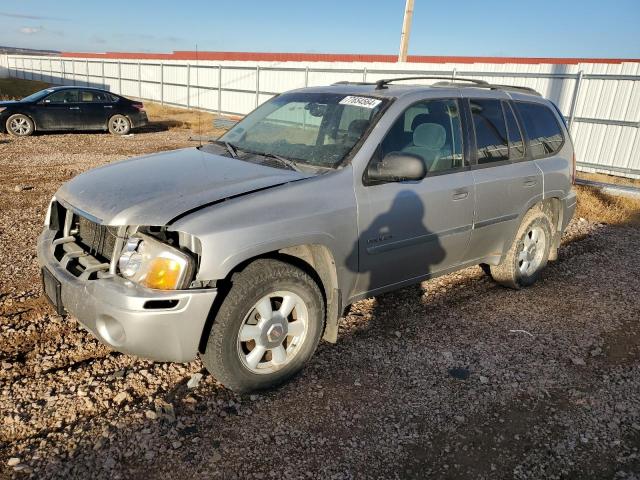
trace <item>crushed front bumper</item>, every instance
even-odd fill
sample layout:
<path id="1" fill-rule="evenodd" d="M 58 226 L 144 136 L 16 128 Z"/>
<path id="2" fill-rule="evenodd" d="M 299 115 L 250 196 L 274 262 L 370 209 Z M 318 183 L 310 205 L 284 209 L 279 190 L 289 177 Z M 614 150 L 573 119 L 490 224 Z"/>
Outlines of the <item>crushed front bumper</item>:
<path id="1" fill-rule="evenodd" d="M 215 289 L 168 291 L 152 290 L 130 283 L 118 276 L 88 280 L 82 280 L 65 269 L 55 257 L 53 243 L 55 234 L 53 230 L 45 229 L 39 238 L 37 252 L 40 265 L 48 270 L 60 283 L 60 297 L 63 307 L 100 341 L 118 351 L 158 361 L 186 362 L 195 359 L 205 323 L 217 293 Z"/>

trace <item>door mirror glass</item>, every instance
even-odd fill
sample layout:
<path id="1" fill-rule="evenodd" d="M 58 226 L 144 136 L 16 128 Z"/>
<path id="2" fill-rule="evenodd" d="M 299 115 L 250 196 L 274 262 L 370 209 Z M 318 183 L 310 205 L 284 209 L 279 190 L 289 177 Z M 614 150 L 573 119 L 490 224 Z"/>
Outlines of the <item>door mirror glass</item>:
<path id="1" fill-rule="evenodd" d="M 378 162 L 371 162 L 367 172 L 367 178 L 372 183 L 380 183 L 422 180 L 426 175 L 426 169 L 423 159 L 418 155 L 402 152 L 391 152 L 386 155 Z"/>

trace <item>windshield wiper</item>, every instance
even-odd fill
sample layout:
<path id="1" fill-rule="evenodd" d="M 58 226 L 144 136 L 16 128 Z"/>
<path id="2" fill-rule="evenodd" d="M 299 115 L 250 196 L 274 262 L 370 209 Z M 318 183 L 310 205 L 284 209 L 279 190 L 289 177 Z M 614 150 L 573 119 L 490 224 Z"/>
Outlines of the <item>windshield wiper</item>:
<path id="1" fill-rule="evenodd" d="M 221 145 L 223 145 L 231 156 L 233 158 L 237 158 L 238 155 L 237 150 L 238 150 L 236 146 L 228 142 L 219 140 L 214 140 L 213 143 Z"/>
<path id="2" fill-rule="evenodd" d="M 299 172 L 301 171 L 297 166 L 295 162 L 279 155 L 271 153 L 261 153 L 257 155 L 259 155 L 268 158 L 276 159 L 277 160 L 292 170 Z"/>
<path id="3" fill-rule="evenodd" d="M 237 153 L 237 147 L 230 143 L 225 141 L 226 142 L 222 142 L 229 153 L 233 158 L 237 158 L 238 154 Z"/>

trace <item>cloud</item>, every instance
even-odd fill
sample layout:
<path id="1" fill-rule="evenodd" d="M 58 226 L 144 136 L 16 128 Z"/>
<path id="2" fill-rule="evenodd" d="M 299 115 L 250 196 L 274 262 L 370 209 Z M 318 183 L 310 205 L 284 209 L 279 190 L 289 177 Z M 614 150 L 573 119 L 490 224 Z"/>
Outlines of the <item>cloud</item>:
<path id="1" fill-rule="evenodd" d="M 20 19 L 39 20 L 64 20 L 61 18 L 36 15 L 26 14 L 12 13 L 4 12 L 0 12 L 0 17 L 16 18 Z"/>
<path id="2" fill-rule="evenodd" d="M 19 30 L 20 33 L 27 35 L 32 35 L 38 33 L 42 31 L 42 27 L 21 27 Z"/>

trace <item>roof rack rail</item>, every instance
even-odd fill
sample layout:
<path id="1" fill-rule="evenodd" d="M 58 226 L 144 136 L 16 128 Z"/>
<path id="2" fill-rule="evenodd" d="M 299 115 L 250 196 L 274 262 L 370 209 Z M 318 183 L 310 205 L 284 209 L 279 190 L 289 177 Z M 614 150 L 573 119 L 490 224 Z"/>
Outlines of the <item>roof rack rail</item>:
<path id="1" fill-rule="evenodd" d="M 485 88 L 495 90 L 515 91 L 532 94 L 539 96 L 543 96 L 539 92 L 534 89 L 529 87 L 508 85 L 500 84 L 491 84 L 485 82 L 485 84 L 478 84 L 473 87 L 480 88 Z M 455 86 L 455 81 L 451 82 L 438 82 L 432 86 L 446 87 L 447 86 Z"/>
<path id="2" fill-rule="evenodd" d="M 393 82 L 399 81 L 432 79 L 437 80 L 445 80 L 450 81 L 454 80 L 457 82 L 469 82 L 478 85 L 488 85 L 487 81 L 466 78 L 462 78 L 458 77 L 454 79 L 449 76 L 416 76 L 412 77 L 403 77 L 387 79 L 382 79 L 375 82 L 377 90 L 388 88 L 385 86 Z"/>
<path id="3" fill-rule="evenodd" d="M 414 77 L 402 77 L 390 79 L 384 79 L 376 81 L 376 90 L 385 89 L 387 84 L 397 81 L 430 79 L 439 80 L 444 80 L 431 85 L 440 87 L 449 86 L 464 86 L 459 84 L 463 82 L 467 82 L 473 84 L 472 86 L 478 88 L 485 88 L 495 90 L 516 91 L 542 96 L 542 94 L 534 89 L 529 87 L 518 86 L 499 84 L 494 84 L 481 80 L 467 78 L 443 76 L 416 76 Z M 341 83 L 348 83 L 346 82 L 338 82 Z M 364 84 L 368 83 L 360 83 Z"/>
<path id="4" fill-rule="evenodd" d="M 333 83 L 332 85 L 373 85 L 373 83 L 371 82 L 357 82 L 344 80 L 342 81 L 338 81 Z"/>

